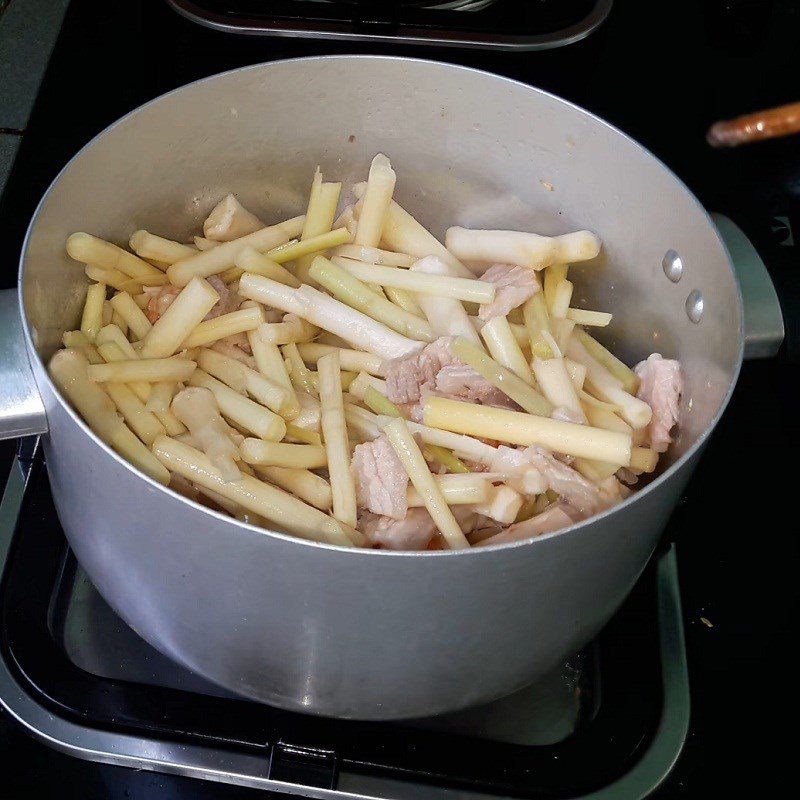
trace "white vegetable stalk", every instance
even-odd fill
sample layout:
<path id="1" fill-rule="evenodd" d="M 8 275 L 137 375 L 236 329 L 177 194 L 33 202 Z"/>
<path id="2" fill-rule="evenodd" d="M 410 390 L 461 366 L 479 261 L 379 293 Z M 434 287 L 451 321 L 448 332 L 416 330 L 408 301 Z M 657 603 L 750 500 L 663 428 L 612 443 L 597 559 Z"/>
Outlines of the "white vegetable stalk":
<path id="1" fill-rule="evenodd" d="M 241 205 L 233 194 L 229 194 L 214 207 L 204 223 L 203 228 L 205 238 L 219 242 L 227 242 L 247 235 L 264 228 L 264 223 Z"/>
<path id="2" fill-rule="evenodd" d="M 553 333 L 558 349 L 562 354 L 566 352 L 575 327 L 574 321 L 561 317 L 552 317 L 551 322 Z"/>
<path id="3" fill-rule="evenodd" d="M 372 160 L 355 236 L 355 244 L 367 247 L 377 247 L 380 242 L 388 209 L 391 202 L 396 180 L 396 175 L 388 158 L 380 152 Z"/>
<path id="4" fill-rule="evenodd" d="M 217 379 L 222 381 L 238 392 L 248 394 L 254 399 L 278 414 L 288 400 L 288 392 L 284 387 L 260 373 L 235 360 L 215 351 L 207 349 L 201 349 L 197 358 L 198 366 Z"/>
<path id="5" fill-rule="evenodd" d="M 100 363 L 104 363 L 104 360 L 95 347 L 83 332 L 79 331 L 66 331 L 62 336 L 62 342 L 64 347 L 77 349 L 86 357 L 89 362 L 95 364 Z"/>
<path id="6" fill-rule="evenodd" d="M 586 423 L 587 419 L 585 415 L 572 380 L 563 358 L 541 359 L 535 356 L 532 362 L 533 369 L 539 388 L 550 403 L 556 408 L 566 409 L 578 422 Z"/>
<path id="7" fill-rule="evenodd" d="M 291 272 L 267 255 L 261 253 L 254 248 L 249 246 L 242 249 L 235 258 L 235 266 L 221 274 L 221 279 L 228 284 L 237 280 L 246 272 L 263 276 L 295 288 L 299 287 L 301 283 Z"/>
<path id="8" fill-rule="evenodd" d="M 141 291 L 141 283 L 135 281 L 120 271 L 115 269 L 105 269 L 91 265 L 86 265 L 84 271 L 87 277 L 91 281 L 107 285 L 118 291 L 128 291 L 137 292 Z"/>
<path id="9" fill-rule="evenodd" d="M 475 506 L 474 511 L 498 522 L 504 525 L 508 525 L 514 522 L 523 504 L 523 496 L 509 486 L 503 484 L 492 488 L 490 496 L 483 504 Z"/>
<path id="10" fill-rule="evenodd" d="M 193 278 L 178 295 L 152 327 L 142 341 L 141 354 L 143 358 L 165 358 L 172 355 L 178 351 L 194 329 L 219 300 L 219 295 L 204 278 Z"/>
<path id="11" fill-rule="evenodd" d="M 230 429 L 220 414 L 218 405 L 211 391 L 205 388 L 189 387 L 179 391 L 172 402 L 172 410 L 189 430 L 193 439 L 226 481 L 237 481 L 243 475 L 235 463 L 241 458 L 239 451 L 229 435 Z"/>
<path id="12" fill-rule="evenodd" d="M 106 284 L 93 284 L 88 287 L 82 316 L 80 329 L 90 342 L 94 342 L 99 330 L 103 327 L 102 322 L 103 306 L 106 298 Z"/>
<path id="13" fill-rule="evenodd" d="M 111 298 L 110 302 L 113 309 L 125 322 L 131 331 L 137 339 L 144 339 L 152 327 L 151 323 L 140 307 L 136 303 L 128 292 L 120 292 Z"/>
<path id="14" fill-rule="evenodd" d="M 580 391 L 583 387 L 586 375 L 586 368 L 583 364 L 579 364 L 565 357 L 564 364 L 572 381 L 576 391 Z"/>
<path id="15" fill-rule="evenodd" d="M 246 463 L 259 466 L 279 466 L 300 469 L 313 469 L 326 467 L 328 463 L 325 448 L 321 446 L 300 444 L 291 444 L 283 442 L 266 442 L 259 439 L 245 438 L 240 446 L 241 456 Z"/>
<path id="16" fill-rule="evenodd" d="M 311 395 L 302 391 L 298 391 L 297 396 L 300 407 L 300 413 L 291 423 L 299 429 L 319 432 L 321 424 L 321 409 L 319 401 Z"/>
<path id="17" fill-rule="evenodd" d="M 572 360 L 582 364 L 587 368 L 586 380 L 588 389 L 603 401 L 616 405 L 619 409 L 621 416 L 635 429 L 642 429 L 648 425 L 652 416 L 652 410 L 648 404 L 625 391 L 620 380 L 613 375 L 598 361 L 591 355 L 577 337 L 572 337 L 567 348 L 567 354 Z"/>
<path id="18" fill-rule="evenodd" d="M 494 230 L 473 230 L 455 226 L 446 230 L 445 247 L 457 258 L 470 261 L 484 261 L 517 265 L 539 270 L 554 263 L 572 263 L 592 259 L 598 255 L 601 245 L 600 239 L 588 230 L 552 237 L 516 231 Z"/>
<path id="19" fill-rule="evenodd" d="M 376 247 L 369 247 L 356 244 L 345 244 L 336 248 L 332 253 L 332 257 L 343 257 L 369 264 L 407 268 L 411 266 L 418 259 L 410 255 L 383 250 Z"/>
<path id="20" fill-rule="evenodd" d="M 451 431 L 521 445 L 539 445 L 555 452 L 581 457 L 611 462 L 626 466 L 630 463 L 631 451 L 631 436 L 623 434 L 520 412 L 461 402 L 439 397 L 428 397 L 425 402 L 423 418 L 426 425 Z"/>
<path id="21" fill-rule="evenodd" d="M 144 230 L 138 230 L 131 235 L 129 242 L 131 249 L 143 259 L 153 259 L 169 265 L 183 258 L 190 257 L 198 251 L 194 248 L 156 235 Z"/>
<path id="22" fill-rule="evenodd" d="M 112 324 L 102 328 L 97 337 L 97 350 L 102 357 L 100 362 L 114 362 L 139 359 L 139 354 L 127 340 L 121 330 L 116 326 Z M 187 430 L 174 415 L 170 410 L 153 412 L 166 429 L 167 434 L 173 436 L 183 433 Z M 144 404 L 148 401 L 151 393 L 151 383 L 141 381 L 128 382 L 129 387 Z"/>
<path id="23" fill-rule="evenodd" d="M 215 241 L 202 237 L 198 236 L 194 236 L 193 240 L 196 247 L 199 251 L 203 251 L 211 249 L 219 245 L 220 242 Z"/>
<path id="24" fill-rule="evenodd" d="M 526 325 L 509 322 L 509 327 L 518 345 L 524 352 L 531 349 Z M 485 322 L 478 317 L 470 315 L 469 319 L 473 327 L 476 331 L 480 332 L 483 327 Z"/>
<path id="25" fill-rule="evenodd" d="M 321 256 L 315 259 L 309 271 L 310 276 L 339 300 L 390 328 L 400 334 L 420 341 L 431 342 L 436 338 L 430 325 L 424 320 L 394 305 L 381 292 L 379 287 L 374 291 L 340 266 Z M 368 266 L 368 270 L 380 268 Z"/>
<path id="26" fill-rule="evenodd" d="M 334 228 L 345 227 L 349 228 L 345 221 L 334 221 L 342 184 L 338 182 L 323 182 L 321 170 L 317 167 L 312 184 L 306 216 L 300 240 L 307 240 L 330 231 Z M 308 282 L 308 270 L 315 257 L 311 254 L 302 256 L 298 260 L 296 266 L 296 273 L 301 282 Z"/>
<path id="27" fill-rule="evenodd" d="M 333 514 L 335 518 L 352 527 L 356 527 L 357 513 L 355 482 L 351 471 L 350 456 L 350 448 L 344 414 L 340 369 L 338 353 L 329 353 L 318 360 L 318 375 L 320 391 L 321 423 L 333 500 Z"/>
<path id="28" fill-rule="evenodd" d="M 298 469 L 275 466 L 256 467 L 256 473 L 261 477 L 296 496 L 307 503 L 323 511 L 329 511 L 332 507 L 332 495 L 330 485 L 325 479 L 306 469 Z"/>
<path id="29" fill-rule="evenodd" d="M 638 392 L 640 381 L 636 373 L 582 329 L 577 328 L 574 333 L 575 337 L 580 341 L 590 355 L 607 369 L 621 382 L 624 389 L 634 396 Z"/>
<path id="30" fill-rule="evenodd" d="M 300 412 L 299 402 L 286 369 L 282 355 L 277 346 L 269 344 L 263 341 L 256 331 L 250 331 L 247 335 L 257 369 L 262 375 L 280 385 L 286 391 L 286 399 L 283 406 L 278 413 L 287 420 L 295 420 Z"/>
<path id="31" fill-rule="evenodd" d="M 325 514 L 284 491 L 248 475 L 243 475 L 239 481 L 227 482 L 204 453 L 168 437 L 160 437 L 154 444 L 153 451 L 156 457 L 170 470 L 203 487 L 212 491 L 258 515 L 283 529 L 310 540 L 346 546 L 353 544 L 339 525 Z"/>
<path id="32" fill-rule="evenodd" d="M 553 264 L 545 270 L 543 281 L 543 294 L 546 302 L 549 315 L 553 317 L 553 307 L 556 296 L 556 291 L 561 281 L 566 280 L 568 271 L 568 265 L 564 264 Z"/>
<path id="33" fill-rule="evenodd" d="M 565 318 L 569 309 L 569 304 L 571 300 L 573 291 L 573 283 L 566 279 L 558 282 L 555 291 L 551 310 L 551 315 L 556 318 Z"/>
<path id="34" fill-rule="evenodd" d="M 318 397 L 318 384 L 316 376 L 306 367 L 298 352 L 296 344 L 290 343 L 282 347 L 282 351 L 290 378 L 295 388 L 314 397 Z"/>
<path id="35" fill-rule="evenodd" d="M 486 344 L 488 350 L 493 359 L 511 371 L 528 384 L 533 385 L 533 379 L 530 368 L 507 319 L 505 316 L 497 316 L 486 322 L 480 330 L 480 334 Z"/>
<path id="36" fill-rule="evenodd" d="M 280 346 L 292 343 L 309 342 L 319 333 L 319 329 L 305 320 L 293 314 L 286 314 L 282 322 L 272 323 L 265 323 L 259 326 L 257 333 L 264 342 Z"/>
<path id="37" fill-rule="evenodd" d="M 241 277 L 239 291 L 241 295 L 286 312 L 297 314 L 312 323 L 340 337 L 357 349 L 364 350 L 386 360 L 410 354 L 420 349 L 422 344 L 397 333 L 381 323 L 335 299 L 306 285 L 295 290 L 259 276 L 246 274 Z"/>
<path id="38" fill-rule="evenodd" d="M 362 442 L 372 441 L 382 434 L 378 424 L 378 418 L 369 411 L 353 404 L 345 402 L 344 406 L 346 423 L 349 430 L 355 433 L 355 438 Z M 391 420 L 391 417 L 385 417 L 385 421 Z"/>
<path id="39" fill-rule="evenodd" d="M 660 454 L 656 451 L 643 447 L 633 447 L 630 465 L 630 469 L 636 473 L 652 473 L 656 468 Z"/>
<path id="40" fill-rule="evenodd" d="M 553 409 L 549 402 L 531 386 L 514 373 L 499 364 L 488 356 L 484 352 L 462 338 L 458 338 L 452 345 L 452 350 L 454 354 L 489 382 L 513 400 L 530 414 L 549 416 Z"/>
<path id="41" fill-rule="evenodd" d="M 167 282 L 164 273 L 137 256 L 111 243 L 85 233 L 79 232 L 71 235 L 67 240 L 66 248 L 69 256 L 78 261 L 108 270 L 118 270 L 136 281 L 150 286 L 163 285 Z"/>
<path id="42" fill-rule="evenodd" d="M 437 336 L 461 336 L 482 348 L 481 340 L 461 302 L 456 299 L 429 295 L 419 294 L 416 299 Z M 453 276 L 453 268 L 435 255 L 418 260 L 410 269 L 411 272 L 423 273 L 428 275 Z"/>
<path id="43" fill-rule="evenodd" d="M 222 272 L 234 265 L 236 257 L 246 247 L 252 247 L 259 251 L 268 250 L 286 242 L 300 234 L 305 219 L 303 215 L 272 226 L 267 227 L 231 241 L 219 244 L 218 246 L 177 262 L 168 268 L 167 273 L 170 282 L 176 286 L 183 287 L 195 277 L 205 277 Z"/>
<path id="44" fill-rule="evenodd" d="M 383 291 L 387 298 L 400 308 L 423 319 L 424 314 L 413 293 L 407 290 L 390 287 L 383 287 Z"/>
<path id="45" fill-rule="evenodd" d="M 384 362 L 378 357 L 367 352 L 352 350 L 314 343 L 298 344 L 298 352 L 306 363 L 316 364 L 320 357 L 334 351 L 338 351 L 341 369 L 351 371 L 368 373 L 380 377 L 385 376 Z"/>
<path id="46" fill-rule="evenodd" d="M 172 400 L 177 388 L 177 383 L 173 381 L 162 381 L 153 385 L 145 405 L 147 410 L 153 412 L 165 412 L 169 410 Z"/>
<path id="47" fill-rule="evenodd" d="M 260 307 L 247 307 L 199 323 L 183 343 L 180 349 L 190 349 L 196 347 L 203 347 L 227 337 L 257 329 L 263 324 L 265 319 L 263 311 Z"/>
<path id="48" fill-rule="evenodd" d="M 468 474 L 456 474 L 434 475 L 433 477 L 445 501 L 449 505 L 487 504 L 494 495 L 494 488 L 489 481 L 480 475 L 470 473 Z M 412 507 L 420 507 L 426 505 L 425 500 L 413 485 L 408 487 L 407 494 L 407 506 Z"/>
<path id="49" fill-rule="evenodd" d="M 129 387 L 123 383 L 109 382 L 103 386 L 125 421 L 137 436 L 147 445 L 151 445 L 158 436 L 165 434 L 165 429 L 153 413 L 147 410 L 144 405 Z"/>
<path id="50" fill-rule="evenodd" d="M 383 248 L 416 257 L 436 256 L 451 267 L 454 275 L 467 278 L 473 277 L 473 273 L 423 226 L 409 213 L 392 199 L 386 213 L 381 241 Z M 359 198 L 363 197 L 367 184 L 358 184 L 353 187 L 354 194 Z M 357 206 L 358 211 L 362 206 L 361 200 Z"/>
<path id="51" fill-rule="evenodd" d="M 407 290 L 416 294 L 420 293 L 461 300 L 467 302 L 488 303 L 493 302 L 497 287 L 492 283 L 473 279 L 449 276 L 448 270 L 438 274 L 428 273 L 413 266 L 409 269 L 365 264 L 344 258 L 338 257 L 333 262 L 360 280 Z"/>
<path id="52" fill-rule="evenodd" d="M 358 375 L 351 383 L 349 389 L 349 393 L 363 402 L 365 392 L 369 386 L 385 396 L 387 392 L 386 382 L 365 372 L 361 371 Z"/>
<path id="53" fill-rule="evenodd" d="M 202 370 L 197 368 L 188 381 L 189 385 L 207 388 L 212 392 L 223 416 L 233 423 L 265 440 L 280 441 L 286 433 L 286 425 L 282 418 L 265 407 L 242 395 Z"/>
<path id="54" fill-rule="evenodd" d="M 162 359 L 147 359 L 118 361 L 113 363 L 90 365 L 87 373 L 90 380 L 94 382 L 104 383 L 109 381 L 126 383 L 142 381 L 149 382 L 172 381 L 183 381 L 189 378 L 196 369 L 196 364 L 192 361 L 181 358 L 166 358 Z"/>
<path id="55" fill-rule="evenodd" d="M 49 364 L 49 371 L 54 382 L 98 437 L 137 468 L 155 480 L 165 485 L 169 482 L 169 473 L 153 456 L 150 451 L 125 424 L 116 413 L 114 403 L 99 385 L 90 381 L 87 376 L 89 362 L 82 353 L 74 349 L 65 349 L 55 353 Z"/>
<path id="56" fill-rule="evenodd" d="M 578 325 L 583 325 L 597 327 L 605 327 L 609 325 L 613 317 L 611 313 L 595 311 L 573 308 L 569 308 L 566 313 L 566 317 L 572 320 Z"/>
<path id="57" fill-rule="evenodd" d="M 406 425 L 412 433 L 419 436 L 425 444 L 437 445 L 451 450 L 459 457 L 479 462 L 488 465 L 497 453 L 496 449 L 475 438 L 413 422 L 407 420 Z M 378 415 L 372 417 L 377 426 L 383 426 L 391 421 L 391 417 Z"/>
<path id="58" fill-rule="evenodd" d="M 633 431 L 632 427 L 611 410 L 590 404 L 584 403 L 583 408 L 589 422 L 592 426 L 608 430 L 622 432 L 631 435 Z"/>
<path id="59" fill-rule="evenodd" d="M 403 465 L 414 487 L 421 497 L 436 526 L 445 539 L 450 549 L 463 549 L 469 547 L 468 542 L 449 507 L 412 434 L 402 418 L 397 418 L 384 426 L 384 432 Z"/>

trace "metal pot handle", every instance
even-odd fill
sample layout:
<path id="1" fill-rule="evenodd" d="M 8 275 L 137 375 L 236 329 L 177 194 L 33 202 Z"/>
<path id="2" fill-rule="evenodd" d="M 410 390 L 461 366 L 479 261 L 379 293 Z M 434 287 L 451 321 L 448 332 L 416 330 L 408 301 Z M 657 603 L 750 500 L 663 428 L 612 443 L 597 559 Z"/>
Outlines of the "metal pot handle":
<path id="1" fill-rule="evenodd" d="M 16 289 L 0 290 L 0 440 L 45 433 L 47 429 L 45 409 L 38 391 L 31 368 L 23 336 L 23 331 Z"/>
<path id="2" fill-rule="evenodd" d="M 713 213 L 712 218 L 728 250 L 741 287 L 744 310 L 745 344 L 744 353 L 745 359 L 771 358 L 777 354 L 784 340 L 785 334 L 784 322 L 778 295 L 769 273 L 757 251 L 745 234 L 734 222 L 724 215 Z"/>

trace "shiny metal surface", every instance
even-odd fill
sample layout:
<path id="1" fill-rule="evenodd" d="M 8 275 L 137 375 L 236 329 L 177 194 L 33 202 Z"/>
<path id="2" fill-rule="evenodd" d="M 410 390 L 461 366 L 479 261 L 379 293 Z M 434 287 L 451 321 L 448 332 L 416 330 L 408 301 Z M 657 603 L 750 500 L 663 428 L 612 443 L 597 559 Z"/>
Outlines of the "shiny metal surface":
<path id="1" fill-rule="evenodd" d="M 379 719 L 427 716 L 492 700 L 531 683 L 591 639 L 618 607 L 643 569 L 736 381 L 743 347 L 741 297 L 726 251 L 706 212 L 667 168 L 618 130 L 563 100 L 516 82 L 469 69 L 419 60 L 345 56 L 278 62 L 230 72 L 182 88 L 143 107 L 107 129 L 70 162 L 42 200 L 27 236 L 21 268 L 22 295 L 33 368 L 51 427 L 44 444 L 56 508 L 73 550 L 100 592 L 125 621 L 160 651 L 231 691 L 284 708 L 334 716 Z M 64 256 L 63 239 L 77 229 L 122 242 L 138 227 L 184 239 L 220 197 L 231 190 L 264 219 L 276 220 L 301 211 L 314 166 L 347 182 L 361 177 L 376 151 L 388 153 L 400 177 L 396 197 L 440 236 L 447 225 L 524 228 L 548 234 L 588 227 L 603 234 L 604 252 L 596 263 L 574 270 L 576 304 L 616 312 L 604 339 L 631 363 L 655 350 L 681 359 L 686 374 L 681 428 L 662 475 L 617 508 L 562 532 L 529 542 L 462 552 L 399 553 L 346 551 L 252 528 L 179 497 L 139 474 L 101 443 L 56 393 L 43 367 L 65 328 L 76 324 L 85 290 L 82 269 Z M 663 273 L 662 258 L 670 248 L 681 254 L 686 278 L 676 285 Z M 697 325 L 686 318 L 686 293 L 694 287 L 705 294 L 704 314 Z M 320 104 L 336 109 L 337 114 L 319 114 Z"/>
<path id="2" fill-rule="evenodd" d="M 733 221 L 721 214 L 713 214 L 712 218 L 728 250 L 739 281 L 744 301 L 745 358 L 766 358 L 776 355 L 783 341 L 785 332 L 780 303 L 774 286 L 762 259 L 747 237 Z"/>
<path id="3" fill-rule="evenodd" d="M 677 283 L 681 278 L 683 274 L 683 263 L 678 253 L 670 248 L 665 255 L 662 261 L 662 265 L 665 274 L 672 282 Z"/>
<path id="4" fill-rule="evenodd" d="M 17 290 L 0 290 L 0 439 L 44 433 L 47 429 L 44 408 L 31 372 L 22 331 Z"/>
<path id="5" fill-rule="evenodd" d="M 705 302 L 702 292 L 698 289 L 693 289 L 687 297 L 685 305 L 687 317 L 694 323 L 697 324 L 701 321 L 705 307 Z"/>
<path id="6" fill-rule="evenodd" d="M 284 20 L 277 17 L 269 19 L 247 18 L 215 13 L 189 0 L 167 0 L 178 13 L 193 21 L 210 28 L 228 33 L 263 36 L 296 37 L 319 39 L 336 39 L 348 41 L 385 42 L 405 44 L 445 46 L 506 50 L 534 51 L 566 46 L 586 38 L 604 21 L 610 12 L 614 0 L 598 0 L 584 19 L 563 29 L 542 35 L 509 35 L 488 31 L 450 31 L 428 27 L 415 28 L 408 26 L 397 28 L 391 33 L 377 33 L 364 26 L 354 31 L 351 23 L 341 24 L 316 20 L 312 23 L 304 20 Z M 485 2 L 463 12 L 468 13 L 483 7 Z"/>

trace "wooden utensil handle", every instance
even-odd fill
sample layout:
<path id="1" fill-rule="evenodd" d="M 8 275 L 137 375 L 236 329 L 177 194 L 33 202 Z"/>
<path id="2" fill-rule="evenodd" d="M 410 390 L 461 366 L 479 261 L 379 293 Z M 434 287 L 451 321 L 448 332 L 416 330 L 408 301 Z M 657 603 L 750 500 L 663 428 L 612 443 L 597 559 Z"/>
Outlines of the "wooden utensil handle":
<path id="1" fill-rule="evenodd" d="M 776 138 L 800 132 L 800 101 L 742 116 L 732 120 L 719 121 L 710 128 L 707 135 L 708 142 L 714 147 L 730 147 L 771 138 Z"/>

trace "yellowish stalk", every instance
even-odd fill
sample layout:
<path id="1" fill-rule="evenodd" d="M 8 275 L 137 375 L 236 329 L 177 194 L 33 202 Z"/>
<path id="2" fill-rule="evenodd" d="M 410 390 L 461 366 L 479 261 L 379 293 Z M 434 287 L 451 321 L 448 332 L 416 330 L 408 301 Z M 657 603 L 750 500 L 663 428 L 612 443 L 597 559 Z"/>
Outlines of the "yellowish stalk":
<path id="1" fill-rule="evenodd" d="M 553 409 L 552 405 L 537 391 L 518 376 L 492 359 L 465 339 L 459 338 L 452 345 L 453 353 L 471 367 L 494 386 L 502 391 L 530 414 L 549 416 Z"/>
<path id="2" fill-rule="evenodd" d="M 437 482 L 431 473 L 419 448 L 411 432 L 403 419 L 398 418 L 384 426 L 384 432 L 408 474 L 412 484 L 419 494 L 438 529 L 445 539 L 450 549 L 462 549 L 470 546 L 447 503 Z"/>
<path id="3" fill-rule="evenodd" d="M 533 385 L 533 379 L 530 368 L 517 341 L 506 317 L 500 316 L 493 318 L 484 324 L 480 332 L 490 354 L 499 364 L 510 370 L 528 384 Z"/>
<path id="4" fill-rule="evenodd" d="M 631 435 L 551 419 L 536 415 L 461 402 L 439 397 L 428 397 L 425 403 L 423 417 L 426 425 L 472 436 L 488 438 L 519 445 L 539 445 L 559 453 L 615 463 L 625 466 L 629 465 L 631 456 Z"/>
<path id="5" fill-rule="evenodd" d="M 103 306 L 106 298 L 106 285 L 97 283 L 88 286 L 82 317 L 80 329 L 89 340 L 90 342 L 94 341 L 102 325 Z"/>
<path id="6" fill-rule="evenodd" d="M 222 243 L 215 247 L 174 263 L 167 271 L 168 280 L 177 287 L 184 287 L 194 278 L 202 278 L 223 272 L 235 264 L 236 257 L 244 248 L 249 246 L 261 251 L 270 249 L 286 242 L 301 232 L 305 217 L 299 216 L 273 226 L 267 227 L 232 241 Z"/>
<path id="7" fill-rule="evenodd" d="M 350 465 L 350 448 L 344 414 L 340 369 L 338 353 L 331 353 L 318 360 L 318 374 L 320 387 L 321 423 L 333 500 L 333 514 L 336 519 L 352 527 L 356 527 L 357 513 L 355 484 Z"/>

